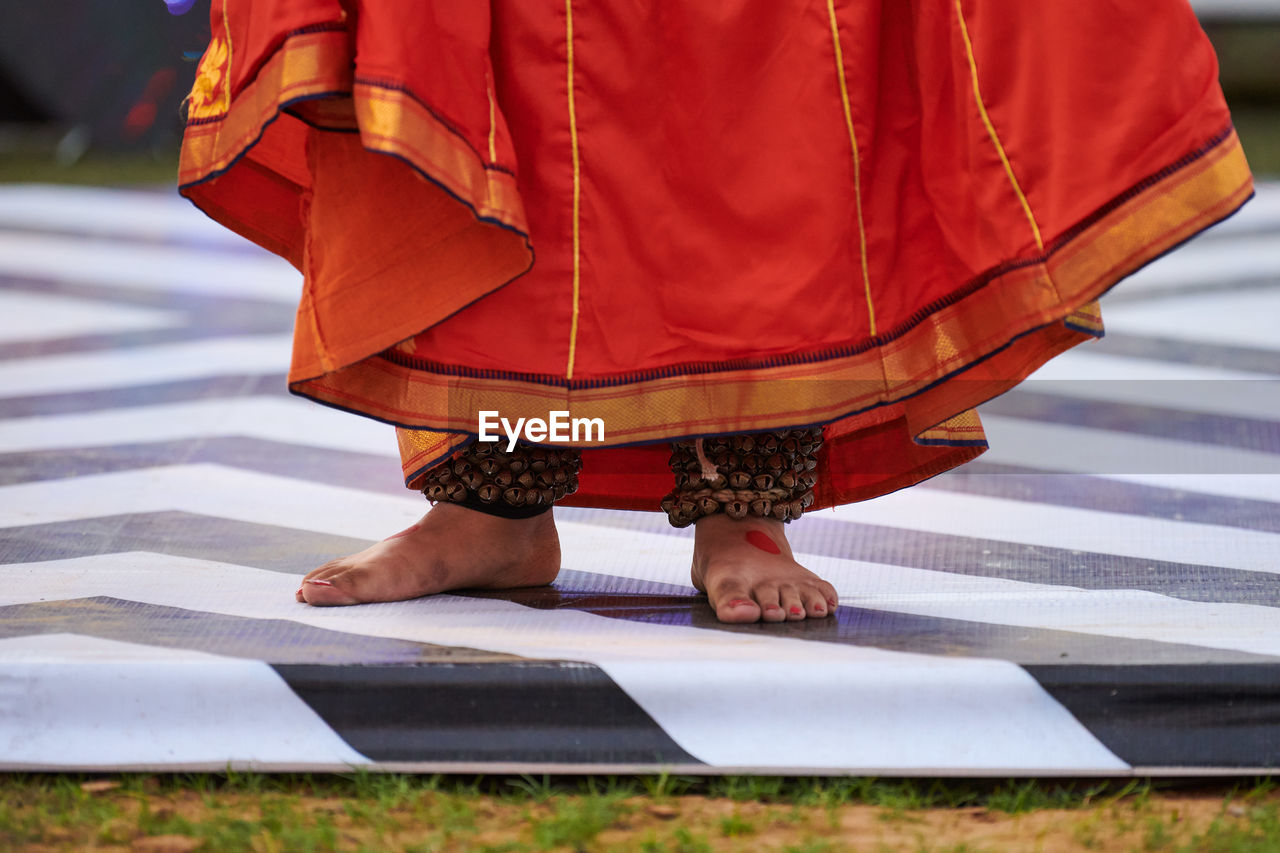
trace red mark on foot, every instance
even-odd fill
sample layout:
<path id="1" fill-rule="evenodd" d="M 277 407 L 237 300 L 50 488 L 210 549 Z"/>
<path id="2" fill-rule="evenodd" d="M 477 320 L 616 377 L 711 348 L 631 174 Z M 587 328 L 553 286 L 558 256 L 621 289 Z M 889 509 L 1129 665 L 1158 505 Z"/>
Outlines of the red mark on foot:
<path id="1" fill-rule="evenodd" d="M 317 579 L 309 579 L 304 582 L 309 583 L 314 585 L 325 586 L 333 586 L 333 583 L 327 580 Z"/>
<path id="2" fill-rule="evenodd" d="M 384 541 L 388 541 L 404 537 L 412 533 L 417 530 L 421 523 L 420 521 L 413 524 L 413 525 L 406 529 L 390 536 L 386 537 Z"/>
<path id="3" fill-rule="evenodd" d="M 750 530 L 745 535 L 746 541 L 753 546 L 770 554 L 779 555 L 781 551 L 777 544 L 763 532 L 758 530 Z"/>
<path id="4" fill-rule="evenodd" d="M 728 606 L 732 607 L 743 606 L 747 606 L 752 604 L 751 600 L 741 599 L 735 599 L 728 602 Z"/>
<path id="5" fill-rule="evenodd" d="M 796 606 L 792 606 L 790 609 L 790 613 L 794 615 L 802 615 L 803 611 L 800 607 Z"/>

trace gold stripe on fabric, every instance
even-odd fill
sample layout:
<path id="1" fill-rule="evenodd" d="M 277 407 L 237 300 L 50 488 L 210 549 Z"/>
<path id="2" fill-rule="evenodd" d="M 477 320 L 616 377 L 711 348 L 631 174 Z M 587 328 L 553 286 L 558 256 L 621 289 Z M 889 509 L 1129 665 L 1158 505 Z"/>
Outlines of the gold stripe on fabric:
<path id="1" fill-rule="evenodd" d="M 480 154 L 442 124 L 410 94 L 399 90 L 362 82 L 354 85 L 354 103 L 362 143 L 366 148 L 403 157 L 428 176 L 471 205 L 478 216 L 507 224 L 524 234 L 528 233 L 524 210 L 514 178 L 504 171 L 486 169 Z"/>
<path id="2" fill-rule="evenodd" d="M 1091 302 L 1125 275 L 1234 211 L 1252 193 L 1252 180 L 1238 141 L 1233 135 L 1200 160 L 1112 209 L 1041 264 L 1012 269 L 882 345 L 856 354 L 815 362 L 687 376 L 675 375 L 608 386 L 571 389 L 528 381 L 444 375 L 403 367 L 380 358 L 367 359 L 338 373 L 292 386 L 310 396 L 417 429 L 475 431 L 474 411 L 497 408 L 507 417 L 546 417 L 549 410 L 570 409 L 575 417 L 603 418 L 609 445 L 670 439 L 672 418 L 655 422 L 652 412 L 677 414 L 684 434 L 714 434 L 838 420 L 857 410 L 858 428 L 909 414 L 921 432 L 1012 386 L 1050 356 L 1090 337 L 1060 322 L 1073 314 L 1083 318 L 1097 311 Z M 900 378 L 886 389 L 885 374 Z M 1056 287 L 1039 286 L 1048 276 Z"/>
<path id="3" fill-rule="evenodd" d="M 572 0 L 565 0 L 567 40 L 567 95 L 573 180 L 572 197 L 572 236 L 573 256 L 572 279 L 572 307 L 566 378 L 573 378 L 576 356 L 576 343 L 579 321 L 581 268 L 580 211 L 581 190 L 579 144 L 577 131 L 574 83 L 574 40 Z"/>
<path id="4" fill-rule="evenodd" d="M 431 115 L 428 109 L 404 91 L 352 81 L 346 33 L 339 31 L 322 31 L 291 36 L 264 65 L 253 82 L 237 95 L 228 113 L 215 120 L 186 127 L 179 170 L 179 185 L 188 185 L 226 169 L 256 141 L 284 104 L 314 95 L 337 93 L 337 98 L 305 102 L 308 116 L 321 119 L 320 124 L 346 127 L 358 125 L 362 143 L 369 149 L 400 156 L 472 206 L 478 217 L 496 220 L 522 233 L 529 233 L 524 210 L 514 178 L 504 170 L 486 169 L 481 155 Z"/>
<path id="5" fill-rule="evenodd" d="M 1032 232 L 1037 249 L 1043 252 L 1044 246 L 1039 228 L 1028 201 L 1016 177 L 993 123 L 990 118 L 981 94 L 975 56 L 962 8 L 961 0 L 955 0 L 955 7 L 960 31 L 965 47 L 972 83 L 973 91 L 977 107 L 990 139 L 998 154 L 1013 190 L 1019 201 Z"/>
<path id="6" fill-rule="evenodd" d="M 488 143 L 489 159 L 491 163 L 496 163 L 497 159 L 496 148 L 496 108 L 492 76 L 491 72 L 487 72 L 487 90 L 489 109 L 489 126 Z"/>
<path id="7" fill-rule="evenodd" d="M 231 82 L 234 78 L 234 58 L 233 45 L 229 21 L 228 4 L 229 0 L 223 0 L 222 5 L 222 13 L 224 33 L 224 37 L 227 50 L 227 62 L 226 66 L 227 70 L 227 91 L 228 103 L 230 102 L 231 92 L 230 93 Z"/>
<path id="8" fill-rule="evenodd" d="M 859 236 L 860 259 L 869 321 L 870 336 L 874 337 L 877 333 L 876 321 L 869 276 L 869 269 L 862 200 L 859 149 L 852 117 L 851 106 L 844 69 L 843 51 L 840 42 L 838 24 L 833 0 L 828 0 L 827 5 L 834 49 L 839 87 L 842 100 L 844 116 L 852 150 L 855 191 L 855 202 Z"/>

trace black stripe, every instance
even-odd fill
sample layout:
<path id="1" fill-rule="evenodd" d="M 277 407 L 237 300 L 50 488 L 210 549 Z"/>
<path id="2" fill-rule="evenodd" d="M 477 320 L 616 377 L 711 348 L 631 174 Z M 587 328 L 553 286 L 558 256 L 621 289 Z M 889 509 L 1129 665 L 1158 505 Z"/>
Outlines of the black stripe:
<path id="1" fill-rule="evenodd" d="M 1273 275 L 1265 273 L 1263 277 L 1245 277 L 1230 279 L 1205 278 L 1179 283 L 1171 283 L 1149 288 L 1120 288 L 1107 295 L 1107 304 L 1113 305 L 1141 303 L 1145 304 L 1169 298 L 1226 294 L 1245 292 L 1253 290 L 1272 290 L 1280 281 Z"/>
<path id="2" fill-rule="evenodd" d="M 1280 606 L 1280 585 L 1276 574 L 1067 549 L 827 519 L 817 512 L 790 526 L 788 537 L 795 552 L 959 574 L 1096 590 L 1143 590 L 1190 601 Z M 557 515 L 564 520 L 656 534 L 675 535 L 664 515 L 607 510 L 557 510 Z"/>
<path id="3" fill-rule="evenodd" d="M 406 495 L 393 456 L 313 447 L 248 437 L 215 436 L 167 441 L 25 451 L 0 455 L 0 486 L 176 464 L 210 463 L 385 494 Z M 1271 533 L 1280 532 L 1280 503 L 1182 491 L 1089 476 L 977 461 L 927 481 L 921 488 L 997 497 L 1028 502 L 1073 507 L 1182 522 L 1210 524 Z M 803 530 L 821 516 L 811 516 L 792 530 Z"/>
<path id="4" fill-rule="evenodd" d="M 136 551 L 214 561 L 301 575 L 335 558 L 362 550 L 371 543 L 364 540 L 275 526 L 171 511 L 97 517 L 64 522 L 0 529 L 0 564 L 29 563 Z M 110 506 L 109 496 L 104 496 L 104 506 Z"/>
<path id="5" fill-rule="evenodd" d="M 1258 663 L 1205 666 L 1171 665 L 1155 666 L 1095 665 L 1075 666 L 1026 666 L 1035 679 L 1116 755 L 1137 768 L 1172 767 L 1269 768 L 1280 765 L 1280 663 Z"/>
<path id="6" fill-rule="evenodd" d="M 980 459 L 929 481 L 922 488 L 1002 498 L 1027 502 L 1070 507 L 1191 523 L 1210 524 L 1280 534 L 1280 503 L 1259 500 L 1181 491 L 1078 474 L 1046 471 L 1018 466 L 984 462 Z"/>
<path id="7" fill-rule="evenodd" d="M 1215 391 L 1230 390 L 1240 401 L 1267 399 L 1277 401 L 1276 420 L 1195 412 L 1177 408 L 1089 399 L 1087 390 L 1097 382 L 1034 380 L 1007 394 L 984 404 L 980 412 L 1037 421 L 1232 448 L 1280 455 L 1280 379 L 1253 381 L 1162 381 L 1158 385 L 1168 393 L 1196 400 L 1210 387 Z M 1095 473 L 1136 473 L 1158 467 L 1153 473 L 1259 473 L 1256 467 L 1241 466 L 1239 470 L 1206 469 L 1198 460 L 1171 458 L 1171 454 L 1160 454 L 1158 460 L 1132 460 L 1133 468 L 1099 470 Z M 1073 462 L 1089 464 L 1092 439 L 1083 435 L 1073 448 L 1038 448 L 1042 456 L 1051 457 L 1054 453 L 1069 454 Z M 1131 388 L 1152 387 L 1154 382 L 1104 380 L 1108 388 L 1122 393 Z M 1082 389 L 1083 395 L 1062 394 L 1071 388 Z M 1274 462 L 1275 472 L 1280 473 L 1280 458 Z"/>
<path id="8" fill-rule="evenodd" d="M 1089 352 L 1250 372 L 1280 375 L 1280 353 L 1270 350 L 1133 334 L 1108 332 L 1104 339 L 1091 347 Z"/>
<path id="9" fill-rule="evenodd" d="M 0 269 L 0 289 L 44 295 L 62 296 L 126 306 L 191 313 L 201 326 L 207 323 L 248 328 L 267 327 L 272 330 L 287 332 L 291 330 L 296 308 L 292 299 L 288 302 L 261 297 L 216 294 L 202 291 L 166 290 L 151 288 L 136 288 L 106 284 L 90 284 L 46 278 L 5 276 Z M 175 271 L 175 277 L 180 277 L 180 271 Z"/>
<path id="10" fill-rule="evenodd" d="M 158 442 L 20 452 L 0 455 L 0 485 L 64 479 L 168 465 L 208 463 L 295 478 L 303 489 L 308 482 L 350 487 L 372 492 L 402 496 L 416 494 L 404 488 L 397 459 L 389 456 L 306 446 L 261 439 L 230 436 L 226 437 L 201 437 Z"/>
<path id="11" fill-rule="evenodd" d="M 704 597 L 685 587 L 564 570 L 553 587 L 490 591 L 461 591 L 454 594 L 510 601 L 536 609 L 552 610 L 575 609 L 615 619 L 671 626 L 692 627 L 769 638 L 785 638 L 932 655 L 992 658 L 1027 664 L 1128 663 L 1142 665 L 1174 662 L 1192 664 L 1277 660 L 1270 656 L 1189 645 L 903 613 L 842 604 L 831 618 L 781 623 L 726 624 L 718 621 Z"/>
<path id="12" fill-rule="evenodd" d="M 701 764 L 681 747 L 600 668 L 582 662 L 533 660 L 495 652 L 360 635 L 307 626 L 284 620 L 259 620 L 102 597 L 0 606 L 0 638 L 69 632 L 123 642 L 192 650 L 268 662 L 287 684 L 352 748 L 375 761 L 546 762 L 585 764 Z"/>
<path id="13" fill-rule="evenodd" d="M 116 350 L 185 342 L 220 337 L 291 332 L 296 311 L 291 303 L 244 296 L 224 296 L 198 292 L 168 291 L 107 285 L 92 285 L 47 279 L 5 277 L 0 274 L 0 290 L 66 297 L 96 302 L 173 312 L 185 315 L 186 320 L 175 326 L 122 332 L 93 333 L 33 340 L 0 342 L 0 360 Z"/>
<path id="14" fill-rule="evenodd" d="M 871 607 L 841 606 L 833 618 L 776 625 L 726 625 L 717 621 L 705 598 L 691 588 L 564 570 L 553 587 L 496 591 L 459 591 L 454 594 L 505 600 L 535 609 L 570 609 L 631 621 L 861 646 L 928 654 L 988 657 L 1022 663 L 1201 662 L 1267 660 L 1266 656 L 1173 643 L 1092 635 L 1085 633 L 900 613 Z M 0 530 L 0 562 L 27 563 L 134 551 L 168 554 L 301 575 L 332 558 L 364 549 L 367 541 L 176 512 L 164 512 L 98 518 Z"/>
<path id="15" fill-rule="evenodd" d="M 285 374 L 226 374 L 216 376 L 159 383 L 48 394 L 0 398 L 0 419 L 68 414 L 160 404 L 263 395 L 276 396 L 287 384 Z"/>
<path id="16" fill-rule="evenodd" d="M 89 636 L 121 642 L 180 649 L 280 664 L 353 665 L 404 665 L 511 662 L 523 660 L 518 656 L 469 648 L 370 636 L 310 626 L 284 619 L 258 619 L 147 603 L 106 596 L 0 606 L 0 638 L 66 633 Z M 308 605 L 298 603 L 299 612 L 309 610 Z"/>
<path id="17" fill-rule="evenodd" d="M 377 761 L 414 761 L 593 764 L 702 764 L 673 741 L 658 724 L 597 666 L 582 663 L 524 661 L 505 663 L 414 666 L 360 666 L 274 665 L 289 686 L 357 751 Z"/>

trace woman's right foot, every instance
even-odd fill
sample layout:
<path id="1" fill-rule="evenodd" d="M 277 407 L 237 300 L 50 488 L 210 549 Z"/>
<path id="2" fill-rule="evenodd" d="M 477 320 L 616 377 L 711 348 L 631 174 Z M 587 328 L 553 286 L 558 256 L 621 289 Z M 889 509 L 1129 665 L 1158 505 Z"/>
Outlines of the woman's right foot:
<path id="1" fill-rule="evenodd" d="M 456 589 L 473 588 L 495 589 L 546 585 L 555 580 L 560 568 L 561 553 L 552 510 L 527 519 L 506 519 L 449 503 L 439 503 L 414 525 L 354 555 L 333 560 L 306 575 L 296 595 L 297 601 L 319 606 L 336 606 L 410 599 Z"/>
<path id="2" fill-rule="evenodd" d="M 728 623 L 793 621 L 828 617 L 839 604 L 838 594 L 832 585 L 796 562 L 787 539 L 783 523 L 777 520 L 749 517 L 738 521 L 718 513 L 699 519 L 695 524 L 695 539 L 692 578 L 693 585 L 707 595 L 719 621 Z"/>

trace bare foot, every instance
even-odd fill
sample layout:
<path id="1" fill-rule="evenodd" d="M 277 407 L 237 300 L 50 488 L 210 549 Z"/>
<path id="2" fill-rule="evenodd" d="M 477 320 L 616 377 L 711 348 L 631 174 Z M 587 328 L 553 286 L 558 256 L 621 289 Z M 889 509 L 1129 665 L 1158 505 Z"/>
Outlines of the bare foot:
<path id="1" fill-rule="evenodd" d="M 439 503 L 411 527 L 356 554 L 331 561 L 307 574 L 296 595 L 297 601 L 322 606 L 404 600 L 461 588 L 506 588 L 547 585 L 553 581 L 559 572 L 561 552 L 552 512 L 517 520 L 500 518 L 453 504 Z"/>
<path id="2" fill-rule="evenodd" d="M 795 621 L 828 616 L 838 604 L 838 596 L 833 586 L 795 562 L 782 522 L 771 519 L 749 518 L 736 521 L 723 515 L 711 515 L 695 521 L 695 541 L 692 573 L 693 585 L 708 596 L 719 620 L 730 623 Z"/>

